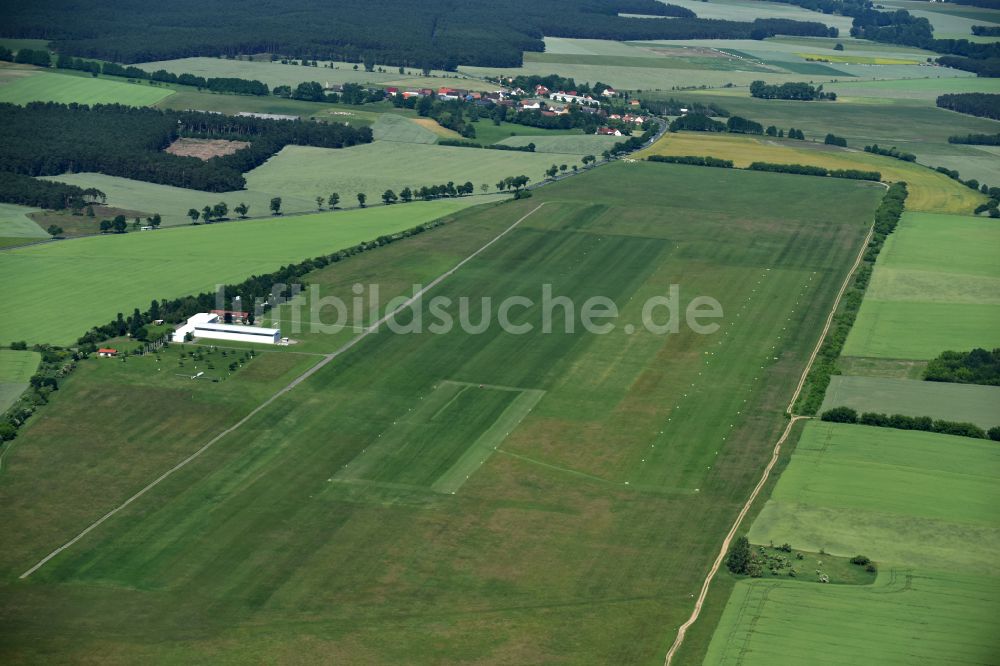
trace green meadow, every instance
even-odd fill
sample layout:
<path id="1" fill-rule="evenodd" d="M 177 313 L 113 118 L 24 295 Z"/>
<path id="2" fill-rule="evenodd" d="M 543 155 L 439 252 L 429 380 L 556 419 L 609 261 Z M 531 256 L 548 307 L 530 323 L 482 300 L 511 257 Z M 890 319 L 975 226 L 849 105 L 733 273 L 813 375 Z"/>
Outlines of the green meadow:
<path id="1" fill-rule="evenodd" d="M 6 410 L 28 386 L 29 379 L 34 373 L 40 361 L 40 353 L 33 351 L 0 349 L 0 413 Z"/>
<path id="2" fill-rule="evenodd" d="M 161 214 L 164 226 L 190 225 L 191 219 L 186 214 L 191 207 L 200 210 L 207 205 L 212 206 L 220 202 L 226 203 L 230 211 L 241 202 L 249 206 L 248 215 L 254 217 L 270 215 L 269 203 L 273 196 L 282 196 L 282 212 L 291 213 L 311 212 L 316 210 L 316 203 L 313 197 L 296 197 L 284 192 L 259 191 L 254 189 L 229 192 L 208 192 L 170 186 L 95 173 L 84 172 L 45 177 L 46 179 L 67 183 L 84 188 L 95 187 L 107 195 L 107 204 L 122 209 Z M 354 202 L 344 202 L 349 205 Z"/>
<path id="3" fill-rule="evenodd" d="M 582 155 L 590 154 L 599 157 L 603 151 L 608 150 L 616 143 L 622 141 L 621 137 L 591 135 L 579 135 L 549 136 L 518 136 L 505 139 L 499 142 L 504 145 L 519 146 L 526 146 L 531 143 L 535 143 L 535 152 L 542 153 L 551 153 L 568 154 L 576 157 Z"/>
<path id="4" fill-rule="evenodd" d="M 308 200 L 338 191 L 345 205 L 354 205 L 357 192 L 366 193 L 369 203 L 377 203 L 384 190 L 391 189 L 397 193 L 404 187 L 416 188 L 452 182 L 460 184 L 471 180 L 480 194 L 480 184 L 486 184 L 495 193 L 494 183 L 508 176 L 528 175 L 533 183 L 544 180 L 544 171 L 551 166 L 554 158 L 548 155 L 516 151 L 502 151 L 412 143 L 404 146 L 393 142 L 377 142 L 338 150 L 288 145 L 264 164 L 246 174 L 248 189 Z M 559 158 L 570 163 L 579 163 L 582 154 Z"/>
<path id="5" fill-rule="evenodd" d="M 48 238 L 49 234 L 26 215 L 33 212 L 37 212 L 39 209 L 12 204 L 0 203 L 0 237 L 16 238 L 20 237 L 27 238 Z"/>
<path id="6" fill-rule="evenodd" d="M 991 219 L 963 216 L 905 213 L 895 233 L 889 238 L 872 275 L 871 285 L 844 348 L 844 355 L 852 356 L 927 360 L 946 350 L 966 350 L 976 347 L 991 348 L 1000 344 L 1000 301 L 995 294 L 1000 281 L 1000 266 L 996 263 L 994 250 L 1000 243 L 1000 228 Z"/>
<path id="7" fill-rule="evenodd" d="M 923 381 L 908 379 L 856 376 L 833 376 L 820 411 L 842 406 L 852 407 L 859 412 L 880 412 L 888 414 L 902 414 L 910 416 L 929 416 L 936 419 L 974 423 L 985 429 L 1000 425 L 1000 387 Z"/>
<path id="8" fill-rule="evenodd" d="M 0 653 L 5 661 L 164 658 L 183 662 L 204 654 L 225 654 L 225 659 L 480 662 L 661 662 L 673 630 L 689 613 L 706 566 L 785 423 L 783 411 L 883 190 L 866 183 L 656 164 L 617 164 L 536 191 L 530 199 L 463 211 L 454 223 L 306 275 L 328 295 L 351 293 L 352 282 L 387 276 L 386 296 L 409 292 L 523 220 L 426 295 L 451 298 L 444 311 L 456 315 L 461 297 L 471 298 L 470 321 L 481 321 L 484 297 L 525 296 L 535 301 L 511 311 L 514 323 L 534 326 L 520 335 L 490 325 L 483 332 L 395 333 L 384 327 L 348 349 L 29 577 L 16 580 L 28 567 L 250 411 L 276 388 L 342 344 L 343 336 L 304 333 L 302 343 L 260 356 L 223 383 L 200 383 L 175 370 L 180 359 L 89 359 L 12 449 L 0 496 L 12 545 L 0 553 Z M 718 331 L 699 335 L 684 326 L 670 336 L 636 330 L 646 298 L 667 293 L 671 284 L 680 284 L 682 308 L 702 294 L 718 298 L 724 310 Z M 557 312 L 551 333 L 542 332 L 541 285 L 578 303 L 599 294 L 617 304 L 621 314 L 607 335 L 566 332 L 566 314 Z M 64 458 L 51 455 L 71 430 L 79 443 Z M 317 215 L 282 221 L 292 225 L 337 218 Z M 416 307 L 426 322 L 433 312 L 425 300 Z M 409 310 L 397 323 L 412 323 L 417 314 Z"/>
<path id="9" fill-rule="evenodd" d="M 147 106 L 158 102 L 171 94 L 172 89 L 155 86 L 150 86 L 145 83 L 128 83 L 118 80 L 77 76 L 45 71 L 40 71 L 32 75 L 20 77 L 0 85 L 0 102 L 23 105 L 35 101 L 48 102 L 94 104 L 107 104 L 116 103 L 134 106 Z"/>
<path id="10" fill-rule="evenodd" d="M 988 663 L 997 650 L 993 619 L 1000 610 L 1000 571 L 992 554 L 1000 543 L 995 508 L 1000 496 L 995 480 L 1000 472 L 1000 452 L 993 442 L 911 431 L 812 422 L 807 425 L 768 502 L 750 527 L 749 536 L 753 543 L 789 542 L 797 547 L 846 556 L 865 553 L 880 567 L 876 584 L 867 587 L 805 584 L 797 581 L 743 580 L 735 584 L 706 654 L 704 664 L 794 664 L 815 660 L 818 639 L 822 641 L 821 663 Z"/>
<path id="11" fill-rule="evenodd" d="M 313 256 L 325 254 L 448 215 L 475 203 L 476 196 L 400 206 L 320 213 L 313 215 L 241 221 L 111 236 L 94 236 L 7 251 L 0 265 L 0 274 L 10 290 L 5 304 L 19 314 L 0 323 L 0 340 L 22 339 L 55 344 L 70 344 L 92 326 L 111 320 L 119 311 L 129 312 L 135 307 L 146 307 L 153 298 L 178 297 L 207 290 Z"/>

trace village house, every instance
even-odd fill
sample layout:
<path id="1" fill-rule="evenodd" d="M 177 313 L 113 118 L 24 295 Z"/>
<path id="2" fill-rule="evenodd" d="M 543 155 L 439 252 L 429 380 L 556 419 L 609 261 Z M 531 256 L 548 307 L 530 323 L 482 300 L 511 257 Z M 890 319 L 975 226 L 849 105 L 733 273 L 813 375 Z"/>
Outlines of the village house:
<path id="1" fill-rule="evenodd" d="M 108 358 L 117 356 L 118 352 L 116 349 L 110 348 L 101 348 L 96 351 L 100 357 Z"/>
<path id="2" fill-rule="evenodd" d="M 606 136 L 622 136 L 622 132 L 620 130 L 609 127 L 602 127 L 597 130 L 596 134 Z"/>

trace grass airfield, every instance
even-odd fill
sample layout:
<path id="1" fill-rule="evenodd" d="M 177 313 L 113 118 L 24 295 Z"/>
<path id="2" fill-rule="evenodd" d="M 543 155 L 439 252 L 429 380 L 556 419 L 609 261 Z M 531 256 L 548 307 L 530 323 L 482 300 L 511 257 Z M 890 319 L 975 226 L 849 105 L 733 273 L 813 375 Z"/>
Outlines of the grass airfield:
<path id="1" fill-rule="evenodd" d="M 576 300 L 602 293 L 621 306 L 621 324 L 638 323 L 641 302 L 680 283 L 683 305 L 696 295 L 717 295 L 727 313 L 717 333 L 572 335 L 561 332 L 516 336 L 491 328 L 484 334 L 398 335 L 382 330 L 345 353 L 24 581 L 16 578 L 35 561 L 242 416 L 256 402 L 338 345 L 337 336 L 304 337 L 302 344 L 262 355 L 221 384 L 196 383 L 128 362 L 94 359 L 60 391 L 50 412 L 32 423 L 13 448 L 1 493 L 15 546 L 1 553 L 0 651 L 6 659 L 187 659 L 196 654 L 279 660 L 291 653 L 367 661 L 652 661 L 663 658 L 670 631 L 688 613 L 708 560 L 784 422 L 781 414 L 882 190 L 864 183 L 653 164 L 619 164 L 539 190 L 528 200 L 468 211 L 449 226 L 327 268 L 309 277 L 332 295 L 366 274 L 390 277 L 387 295 L 439 274 L 530 212 L 518 226 L 433 291 L 452 298 L 535 294 L 543 281 Z M 47 455 L 71 427 L 83 440 L 69 466 Z M 514 310 L 517 323 L 538 323 L 539 307 Z"/>

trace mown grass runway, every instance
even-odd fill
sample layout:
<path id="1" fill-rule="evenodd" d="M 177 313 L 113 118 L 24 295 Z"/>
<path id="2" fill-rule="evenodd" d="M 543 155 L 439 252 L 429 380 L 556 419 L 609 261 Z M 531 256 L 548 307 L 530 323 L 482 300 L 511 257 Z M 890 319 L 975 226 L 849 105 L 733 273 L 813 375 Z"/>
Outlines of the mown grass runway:
<path id="1" fill-rule="evenodd" d="M 539 296 L 543 282 L 576 303 L 601 294 L 620 306 L 619 328 L 604 336 L 565 332 L 563 315 L 556 315 L 553 333 L 507 334 L 494 325 L 481 333 L 397 334 L 381 329 L 328 365 L 22 583 L 2 585 L 0 653 L 14 660 L 41 654 L 128 660 L 167 652 L 176 660 L 222 650 L 232 659 L 322 658 L 359 661 L 648 662 L 661 659 L 722 536 L 766 460 L 770 444 L 785 422 L 781 413 L 858 246 L 882 189 L 862 183 L 662 165 L 621 164 L 540 190 L 530 200 L 469 212 L 451 225 L 309 275 L 327 294 L 347 294 L 357 278 L 387 275 L 389 295 L 441 274 L 544 201 L 546 205 L 436 288 L 433 295 L 472 298 L 472 321 L 482 313 L 481 297 Z M 0 490 L 19 547 L 0 552 L 0 570 L 9 581 L 143 484 L 137 477 L 81 502 L 77 487 L 50 482 L 25 502 L 29 480 L 49 469 L 53 480 L 70 471 L 40 453 L 60 438 L 56 422 L 43 417 L 29 428 L 18 445 L 20 482 Z M 679 283 L 682 307 L 697 295 L 713 295 L 724 305 L 723 328 L 711 335 L 625 333 L 624 324 L 638 324 L 642 301 Z M 91 478 L 112 477 L 120 464 L 154 479 L 163 465 L 129 455 L 130 409 L 150 402 L 137 379 L 112 419 L 89 419 L 84 432 L 102 442 L 102 457 L 81 446 L 75 451 Z M 196 449 L 211 433 L 175 419 L 152 425 L 154 433 L 170 433 L 177 448 Z M 59 399 L 86 418 L 74 395 L 102 395 L 95 359 Z M 317 337 L 268 358 L 319 359 L 297 351 L 333 350 L 340 336 Z M 514 322 L 540 325 L 540 305 L 514 309 Z M 238 405 L 218 415 L 212 429 L 218 433 L 240 416 Z M 239 374 L 223 385 L 235 398 Z"/>

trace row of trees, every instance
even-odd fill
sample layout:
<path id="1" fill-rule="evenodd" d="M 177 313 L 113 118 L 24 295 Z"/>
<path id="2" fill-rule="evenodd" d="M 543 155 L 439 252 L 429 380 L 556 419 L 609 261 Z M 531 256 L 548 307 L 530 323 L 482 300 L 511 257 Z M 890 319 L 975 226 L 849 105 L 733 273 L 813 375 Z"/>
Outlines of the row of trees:
<path id="1" fill-rule="evenodd" d="M 0 153 L 0 171 L 29 176 L 44 176 L 71 172 L 90 171 L 179 187 L 218 192 L 242 189 L 245 184 L 243 173 L 260 165 L 288 144 L 336 148 L 371 142 L 372 134 L 369 128 L 354 128 L 341 124 L 273 120 L 194 112 L 181 112 L 116 105 L 65 105 L 53 103 L 31 103 L 23 107 L 0 103 L 0 144 L 6 148 Z M 162 151 L 180 136 L 250 141 L 250 145 L 229 155 L 215 157 L 207 161 L 170 154 Z"/>
<path id="2" fill-rule="evenodd" d="M 881 181 L 881 176 L 880 172 L 851 169 L 828 169 L 824 167 L 796 164 L 780 164 L 757 161 L 750 164 L 748 168 L 752 170 L 785 173 L 860 180 Z"/>
<path id="3" fill-rule="evenodd" d="M 877 144 L 873 144 L 864 146 L 864 151 L 870 153 L 890 157 L 904 161 L 911 162 L 915 162 L 917 158 L 915 154 L 902 151 L 894 146 L 890 148 L 885 148 L 881 147 Z"/>
<path id="4" fill-rule="evenodd" d="M 773 125 L 769 126 L 765 129 L 760 123 L 737 116 L 730 116 L 725 123 L 721 122 L 701 113 L 690 113 L 673 120 L 668 127 L 671 132 L 688 131 L 724 132 L 754 134 L 765 134 L 769 136 L 782 138 L 786 136 L 785 131 Z M 800 130 L 791 127 L 787 133 L 787 138 L 804 140 L 806 135 Z"/>
<path id="5" fill-rule="evenodd" d="M 856 424 L 905 430 L 914 430 L 982 439 L 988 438 L 1000 442 L 1000 427 L 991 428 L 988 432 L 973 423 L 939 420 L 924 416 L 913 417 L 900 414 L 889 415 L 876 412 L 865 412 L 859 415 L 856 410 L 848 407 L 837 407 L 824 412 L 821 417 L 822 421 Z"/>
<path id="6" fill-rule="evenodd" d="M 979 134 L 953 135 L 948 138 L 948 142 L 954 144 L 987 145 L 1000 145 L 1000 133 L 995 134 Z"/>
<path id="7" fill-rule="evenodd" d="M 848 144 L 846 138 L 835 135 L 829 132 L 824 139 L 824 145 L 832 145 L 840 147 L 847 147 Z"/>
<path id="8" fill-rule="evenodd" d="M 374 21 L 371 4 L 356 0 L 332 3 L 319 0 L 284 0 L 278 12 L 272 0 L 243 0 L 235 12 L 230 5 L 194 0 L 177 0 L 145 6 L 136 13 L 133 0 L 107 0 L 98 8 L 70 5 L 60 0 L 36 0 L 5 8 L 5 35 L 52 39 L 58 51 L 73 56 L 131 63 L 197 56 L 232 56 L 249 53 L 277 53 L 310 61 L 327 59 L 429 69 L 453 70 L 460 64 L 499 67 L 521 66 L 523 51 L 544 51 L 543 35 L 618 40 L 669 39 L 761 39 L 778 34 L 826 37 L 837 33 L 822 23 L 776 19 L 741 21 L 698 19 L 690 9 L 651 0 L 588 0 L 554 3 L 531 0 L 499 0 L 489 4 L 443 0 L 382 0 Z M 657 15 L 671 20 L 633 19 L 622 14 Z M 259 30 L 265 20 L 268 30 Z"/>
<path id="9" fill-rule="evenodd" d="M 674 156 L 652 155 L 647 157 L 647 161 L 656 162 L 671 163 L 710 167 L 723 168 L 734 168 L 734 161 L 716 158 L 708 156 Z"/>
<path id="10" fill-rule="evenodd" d="M 905 208 L 907 189 L 905 182 L 896 182 L 889 187 L 875 213 L 872 236 L 850 288 L 844 293 L 840 308 L 834 317 L 806 380 L 795 407 L 797 413 L 808 415 L 816 414 L 822 403 L 832 375 L 837 372 L 836 363 L 859 310 L 866 289 L 870 281 L 874 264 L 888 236 L 894 231 Z"/>
<path id="11" fill-rule="evenodd" d="M 823 92 L 823 85 L 816 86 L 803 82 L 791 82 L 780 84 L 768 84 L 763 81 L 759 80 L 751 83 L 749 90 L 752 97 L 764 99 L 798 100 L 802 101 L 823 100 L 835 101 L 837 97 L 836 93 L 830 92 Z"/>

